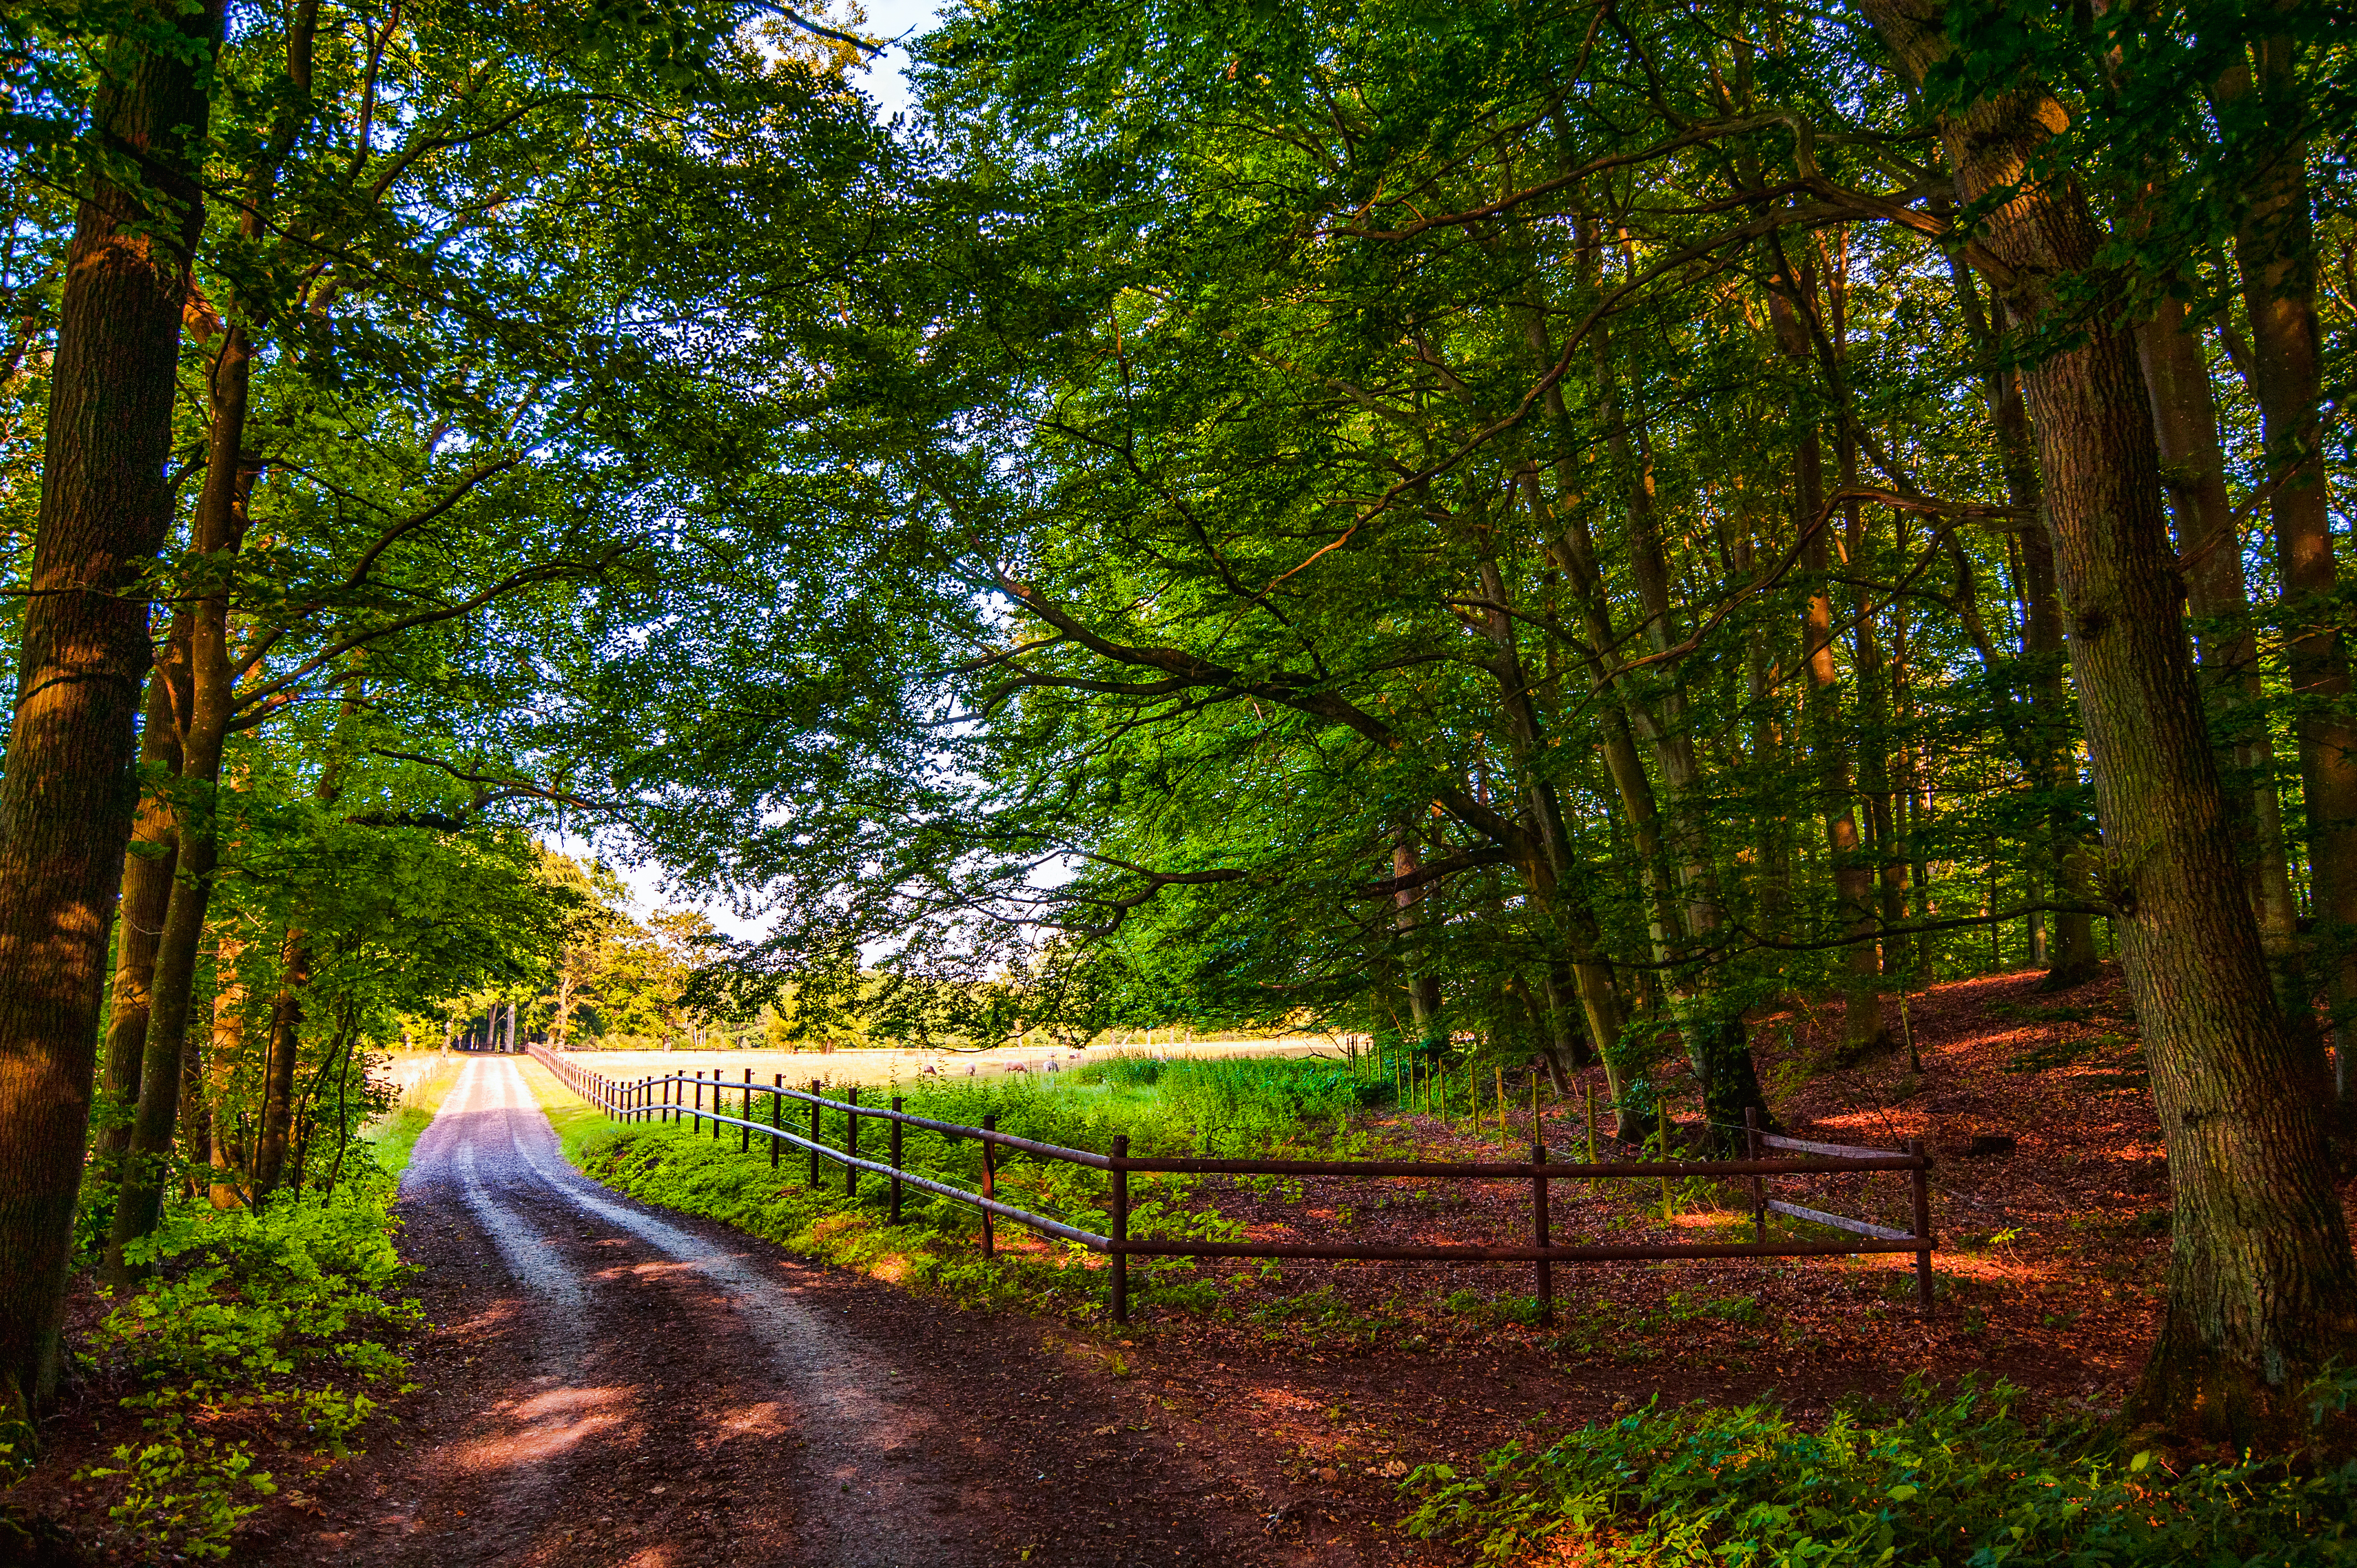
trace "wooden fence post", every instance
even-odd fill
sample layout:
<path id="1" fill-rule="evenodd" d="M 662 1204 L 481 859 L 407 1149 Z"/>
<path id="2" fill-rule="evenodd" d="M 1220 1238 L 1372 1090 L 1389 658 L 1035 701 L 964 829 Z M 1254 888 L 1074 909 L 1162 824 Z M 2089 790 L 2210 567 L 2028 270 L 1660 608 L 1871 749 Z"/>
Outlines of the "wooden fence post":
<path id="1" fill-rule="evenodd" d="M 1923 1160 L 1924 1145 L 1921 1139 L 1909 1139 L 1905 1145 L 1908 1153 L 1917 1157 L 1919 1163 L 1911 1174 L 1913 1230 L 1919 1245 L 1915 1254 L 1919 1305 L 1927 1315 L 1933 1305 L 1933 1280 L 1931 1257 L 1932 1243 L 1928 1188 L 1928 1161 Z"/>
<path id="2" fill-rule="evenodd" d="M 782 1130 L 782 1094 L 776 1091 L 782 1087 L 782 1074 L 773 1074 L 771 1104 L 773 1134 L 770 1141 L 771 1167 L 773 1171 L 779 1168 L 783 1140 L 774 1134 Z"/>
<path id="3" fill-rule="evenodd" d="M 1756 1241 L 1762 1245 L 1766 1243 L 1764 1179 L 1755 1173 L 1750 1179 L 1754 1206 Z M 1761 1146 L 1756 1107 L 1746 1107 L 1747 1158 L 1756 1161 L 1761 1157 Z"/>
<path id="4" fill-rule="evenodd" d="M 1112 1204 L 1111 1238 L 1115 1245 L 1112 1259 L 1112 1315 L 1116 1325 L 1128 1324 L 1128 1257 L 1125 1250 L 1128 1233 L 1128 1174 L 1125 1165 L 1130 1139 L 1125 1134 L 1116 1134 L 1113 1140 L 1112 1155 L 1114 1164 L 1111 1171 Z"/>
<path id="5" fill-rule="evenodd" d="M 1657 1097 L 1659 1158 L 1665 1164 L 1670 1161 L 1670 1125 L 1665 1101 Z M 1661 1178 L 1663 1220 L 1666 1222 L 1674 1218 L 1671 1178 L 1665 1172 Z"/>
<path id="6" fill-rule="evenodd" d="M 1541 1250 L 1549 1247 L 1551 1231 L 1547 1179 L 1542 1169 L 1546 1163 L 1547 1152 L 1543 1142 L 1534 1139 L 1532 1148 L 1533 1171 L 1533 1215 L 1534 1245 Z M 1536 1293 L 1541 1324 L 1551 1326 L 1555 1320 L 1552 1278 L 1552 1260 L 1542 1257 L 1535 1262 Z"/>
<path id="7" fill-rule="evenodd" d="M 819 1145 L 821 1135 L 821 1109 L 817 1101 L 822 1087 L 821 1079 L 812 1079 L 811 1084 L 812 1101 L 810 1114 L 810 1131 L 809 1187 L 814 1193 L 818 1187 L 820 1178 L 820 1163 Z"/>
<path id="8" fill-rule="evenodd" d="M 848 1160 L 857 1159 L 857 1144 L 858 1118 L 856 1110 L 859 1091 L 856 1085 L 847 1090 L 847 1102 L 853 1109 L 846 1112 L 846 1133 L 845 1153 Z M 845 1193 L 847 1198 L 856 1197 L 856 1182 L 859 1172 L 856 1165 L 845 1163 Z"/>
<path id="9" fill-rule="evenodd" d="M 889 1124 L 889 1162 L 896 1175 L 891 1178 L 889 1188 L 889 1223 L 895 1225 L 902 1222 L 902 1186 L 898 1175 L 902 1164 L 902 1123 L 894 1119 Z M 890 1102 L 890 1109 L 897 1114 L 903 1110 L 902 1097 L 893 1096 Z"/>
<path id="10" fill-rule="evenodd" d="M 751 1118 L 751 1090 L 754 1074 L 751 1069 L 743 1069 L 743 1083 L 740 1122 L 746 1124 L 740 1126 L 740 1154 L 749 1152 L 750 1123 Z"/>
<path id="11" fill-rule="evenodd" d="M 995 1198 L 995 1144 L 986 1139 L 982 1142 L 983 1163 L 982 1195 L 985 1199 Z M 982 1245 L 985 1257 L 995 1257 L 995 1232 L 992 1213 L 986 1208 L 982 1211 Z M 985 1115 L 983 1125 L 984 1131 L 994 1131 L 996 1126 L 996 1113 Z"/>

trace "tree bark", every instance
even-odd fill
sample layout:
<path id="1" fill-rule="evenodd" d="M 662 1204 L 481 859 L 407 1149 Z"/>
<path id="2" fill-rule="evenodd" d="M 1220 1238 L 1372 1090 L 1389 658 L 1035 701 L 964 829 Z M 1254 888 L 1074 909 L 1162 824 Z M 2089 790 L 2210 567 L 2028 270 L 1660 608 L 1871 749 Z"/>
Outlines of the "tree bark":
<path id="1" fill-rule="evenodd" d="M 245 944 L 234 937 L 223 936 L 216 958 L 216 982 L 208 1067 L 208 1098 L 213 1110 L 208 1127 L 212 1176 L 208 1197 L 214 1208 L 226 1209 L 242 1205 L 247 1186 L 247 1169 L 242 1139 L 233 1136 L 224 1123 L 231 1089 L 245 1058 L 246 991 L 240 970 Z"/>
<path id="2" fill-rule="evenodd" d="M 2235 254 L 2250 329 L 2251 385 L 2261 412 L 2269 509 L 2280 575 L 2287 657 L 2296 704 L 2293 716 L 2307 815 L 2315 917 L 2332 1010 L 2339 1098 L 2352 1091 L 2346 1037 L 2357 1010 L 2357 727 L 2348 712 L 2352 686 L 2330 526 L 2329 486 L 2321 446 L 2321 351 L 2310 197 L 2306 177 L 2305 104 L 2290 39 L 2278 38 L 2256 46 L 2256 69 L 2237 70 L 2221 84 L 2219 98 L 2255 113 L 2272 156 L 2261 166 L 2235 237 Z"/>
<path id="3" fill-rule="evenodd" d="M 2136 334 L 2138 355 L 2152 408 L 2161 473 L 2177 521 L 2177 539 L 2190 612 L 2196 618 L 2197 671 L 2213 728 L 2224 737 L 2221 757 L 2229 821 L 2244 872 L 2246 888 L 2287 1024 L 2308 1048 L 2321 1049 L 2314 1026 L 2312 998 L 2283 840 L 2272 740 L 2264 709 L 2256 640 L 2250 614 L 2239 531 L 2227 488 L 2215 402 L 2199 338 L 2180 302 L 2166 296 Z"/>
<path id="4" fill-rule="evenodd" d="M 140 728 L 139 769 L 156 780 L 154 792 L 143 792 L 124 865 L 116 951 L 105 1052 L 105 1094 L 108 1115 L 98 1142 L 100 1168 L 118 1180 L 138 1100 L 156 950 L 169 901 L 178 853 L 177 820 L 167 792 L 180 765 L 179 730 L 187 707 L 187 637 L 189 622 L 184 611 L 175 615 L 165 654 L 150 677 Z"/>
<path id="5" fill-rule="evenodd" d="M 1880 1012 L 1874 870 L 1866 857 L 1857 827 L 1846 743 L 1841 735 L 1839 673 L 1834 659 L 1831 603 L 1824 583 L 1829 570 L 1821 439 L 1814 416 L 1804 413 L 1799 419 L 1795 449 L 1793 497 L 1796 530 L 1805 530 L 1802 565 L 1813 579 L 1803 619 L 1802 662 L 1807 683 L 1804 714 L 1821 800 L 1836 901 L 1851 940 L 1845 951 L 1845 1036 L 1841 1058 L 1849 1061 L 1888 1050 L 1892 1043 Z M 1813 358 L 1797 312 L 1807 306 L 1809 285 L 1805 277 L 1786 265 L 1769 297 L 1771 317 L 1784 353 L 1799 361 Z"/>
<path id="6" fill-rule="evenodd" d="M 280 983 L 273 1003 L 266 1046 L 262 1112 L 252 1179 L 252 1201 L 257 1205 L 266 1200 L 285 1171 L 294 1106 L 294 1090 L 304 993 L 308 984 L 310 959 L 307 939 L 301 929 L 290 927 L 283 943 Z"/>
<path id="7" fill-rule="evenodd" d="M 2017 371 L 2004 363 L 1998 338 L 1984 313 L 1970 274 L 1951 258 L 1952 275 L 1968 336 L 1975 347 L 1983 394 L 1996 437 L 2008 502 L 2023 523 L 2017 536 L 2021 592 L 2023 659 L 2028 667 L 2028 723 L 2017 727 L 2017 750 L 2032 785 L 2050 797 L 2043 847 L 2062 901 L 2091 903 L 2083 825 L 2061 801 L 2071 748 L 2070 700 L 2064 679 L 2069 660 L 2031 424 Z M 2049 967 L 2041 990 L 2064 990 L 2092 979 L 2101 964 L 2091 915 L 2058 914 L 2054 937 L 2042 959 Z"/>
<path id="8" fill-rule="evenodd" d="M 1407 954 L 1409 973 L 1405 985 L 1419 1050 L 1430 1056 L 1446 1044 L 1441 1017 L 1442 997 L 1439 978 L 1429 970 L 1429 954 L 1414 950 L 1423 921 L 1421 905 L 1428 888 L 1421 886 L 1394 893 L 1394 928 L 1411 950 Z M 1394 848 L 1394 875 L 1403 878 L 1413 875 L 1421 867 L 1413 843 L 1404 835 Z"/>
<path id="9" fill-rule="evenodd" d="M 120 1284 L 135 1276 L 124 1253 L 127 1243 L 152 1233 L 158 1221 L 172 1153 L 199 961 L 219 857 L 219 783 L 223 749 L 233 708 L 234 671 L 229 645 L 230 575 L 245 528 L 247 495 L 253 475 L 242 457 L 253 359 L 242 328 L 231 322 L 212 365 L 211 424 L 206 476 L 197 508 L 193 543 L 207 582 L 191 606 L 190 700 L 181 737 L 181 781 L 186 806 L 179 822 L 178 866 L 155 959 L 153 996 L 132 1140 L 122 1170 L 107 1250 L 106 1271 Z"/>
<path id="10" fill-rule="evenodd" d="M 2183 623 L 2148 403 L 2129 340 L 2114 319 L 2099 317 L 2026 372 L 2083 720 L 2104 831 L 2105 887 L 2115 908 L 2122 963 L 2142 1028 L 2176 1201 L 2165 1323 L 2128 1412 L 2188 1433 L 2245 1442 L 2304 1431 L 2297 1388 L 2318 1365 L 2357 1349 L 2357 1266 L 2326 1156 L 2316 1074 L 2283 1023 L 2237 865 Z M 2033 330 L 2060 309 L 2055 281 L 2090 271 L 2102 239 L 2082 192 L 2063 177 L 2032 176 L 2036 153 L 2066 112 L 2042 90 L 2021 84 L 1972 102 L 1942 126 L 1960 195 L 1968 202 L 2000 188 L 2013 193 L 1987 216 L 1983 244 L 2013 322 Z M 1936 0 L 1863 0 L 1863 7 L 1906 75 L 1918 81 L 1948 48 Z"/>
<path id="11" fill-rule="evenodd" d="M 192 607 L 189 701 L 183 718 L 181 778 L 191 809 L 180 823 L 178 865 L 157 951 L 140 1099 L 110 1234 L 108 1270 L 119 1280 L 128 1278 L 122 1249 L 157 1224 L 180 1096 L 162 1090 L 184 1079 L 198 963 L 220 855 L 219 787 L 222 752 L 234 707 L 235 670 L 229 645 L 231 577 L 247 527 L 249 496 L 259 472 L 246 458 L 244 442 L 254 356 L 253 324 L 267 318 L 268 300 L 235 299 L 210 373 L 208 462 L 191 532 L 204 581 Z M 276 189 L 279 168 L 309 111 L 318 0 L 299 0 L 289 17 L 285 60 L 286 93 L 274 117 L 271 138 L 250 172 L 241 232 L 249 242 L 264 237 L 264 217 Z"/>
<path id="12" fill-rule="evenodd" d="M 0 1415 L 23 1422 L 49 1387 L 84 1155 L 109 935 L 134 810 L 135 718 L 150 658 L 146 607 L 135 590 L 141 571 L 166 542 L 173 503 L 164 479 L 189 253 L 201 225 L 201 199 L 189 169 L 209 113 L 204 85 L 221 16 L 218 3 L 186 13 L 152 5 L 154 25 L 177 27 L 186 47 L 153 48 L 118 39 L 106 50 L 93 135 L 157 183 L 135 191 L 102 178 L 79 205 L 65 270 L 48 411 L 41 496 L 0 805 Z"/>

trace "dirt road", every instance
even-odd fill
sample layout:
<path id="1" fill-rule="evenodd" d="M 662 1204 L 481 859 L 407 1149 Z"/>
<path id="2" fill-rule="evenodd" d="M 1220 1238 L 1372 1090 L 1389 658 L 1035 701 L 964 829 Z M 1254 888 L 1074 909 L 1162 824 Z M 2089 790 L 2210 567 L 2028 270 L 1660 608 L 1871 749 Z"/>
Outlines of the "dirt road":
<path id="1" fill-rule="evenodd" d="M 1346 1530 L 1274 1530 L 1253 1507 L 1206 1505 L 1200 1461 L 1158 1428 L 1152 1399 L 1032 1324 L 950 1309 L 868 1280 L 814 1267 L 738 1233 L 623 1200 L 567 1166 L 512 1060 L 474 1060 L 414 1152 L 402 1206 L 430 1321 L 399 1438 L 274 1509 L 249 1546 L 258 1562 L 431 1564 L 776 1564 L 800 1568 L 975 1568 L 1011 1563 L 1166 1568 L 1198 1563 L 1335 1563 L 1365 1562 Z"/>

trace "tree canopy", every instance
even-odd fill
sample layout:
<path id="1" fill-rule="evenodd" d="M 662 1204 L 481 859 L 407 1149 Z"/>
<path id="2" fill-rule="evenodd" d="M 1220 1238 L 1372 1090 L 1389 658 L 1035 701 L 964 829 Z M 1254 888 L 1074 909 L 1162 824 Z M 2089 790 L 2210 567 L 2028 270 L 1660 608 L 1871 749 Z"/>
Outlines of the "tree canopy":
<path id="1" fill-rule="evenodd" d="M 1600 1058 L 1626 1118 L 1675 1079 L 1727 1135 L 1766 1113 L 1746 1018 L 1783 995 L 1839 995 L 1849 1058 L 1892 1048 L 1893 1000 L 1938 978 L 2034 963 L 2068 986 L 2117 957 L 2143 1016 L 2181 1204 L 2170 1365 L 2147 1383 L 2150 1409 L 2243 1434 L 2357 1333 L 2357 1278 L 2328 1162 L 2352 1090 L 2339 1034 L 2357 1001 L 2357 802 L 2340 526 L 2352 452 L 2340 411 L 2357 303 L 2350 212 L 2351 34 L 2340 7 L 1475 4 L 964 5 L 915 44 L 917 107 L 882 124 L 851 70 L 873 44 L 770 5 L 155 5 L 17 6 L 6 17 L 0 489 L 20 663 L 1 823 L 28 891 L 0 919 L 0 974 L 30 973 L 32 932 L 71 929 L 81 965 L 0 1011 L 0 1051 L 46 1064 L 0 1121 L 91 1102 L 91 1036 L 107 1040 L 96 1115 L 117 1243 L 152 1219 L 176 1148 L 240 1202 L 279 1182 L 304 1072 L 465 997 L 525 996 L 561 1036 L 581 1005 L 630 1034 L 791 994 L 794 1025 L 917 1038 L 1312 1018 L 1442 1056 L 1476 1038 L 1567 1070 Z M 758 941 L 601 925 L 608 890 L 530 847 L 563 829 L 763 922 Z M 106 586 L 112 703 L 61 728 L 35 721 L 90 585 Z M 123 389 L 136 494 L 109 523 L 84 406 Z M 111 244 L 146 292 L 78 295 L 74 261 Z M 48 1217 L 81 1177 L 56 1151 L 23 1158 Z M 119 385 L 76 347 L 115 334 Z"/>

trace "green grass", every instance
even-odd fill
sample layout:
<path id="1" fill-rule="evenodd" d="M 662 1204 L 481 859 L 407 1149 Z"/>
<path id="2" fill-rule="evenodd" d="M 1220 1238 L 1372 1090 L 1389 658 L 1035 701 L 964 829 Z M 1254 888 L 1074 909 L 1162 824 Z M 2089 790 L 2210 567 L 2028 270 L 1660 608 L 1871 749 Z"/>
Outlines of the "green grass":
<path id="1" fill-rule="evenodd" d="M 556 1131 L 565 1158 L 577 1166 L 580 1163 L 580 1147 L 592 1132 L 614 1126 L 600 1110 L 576 1096 L 536 1059 L 525 1057 L 516 1062 L 536 1101 Z"/>

